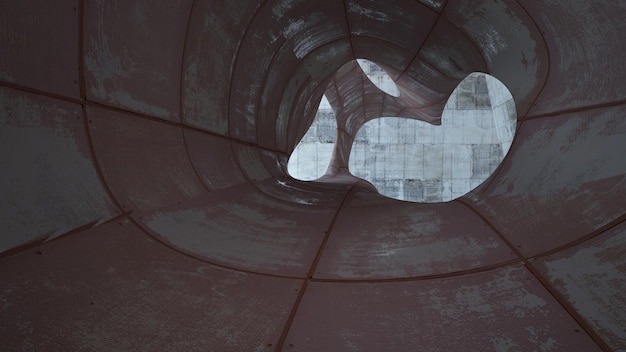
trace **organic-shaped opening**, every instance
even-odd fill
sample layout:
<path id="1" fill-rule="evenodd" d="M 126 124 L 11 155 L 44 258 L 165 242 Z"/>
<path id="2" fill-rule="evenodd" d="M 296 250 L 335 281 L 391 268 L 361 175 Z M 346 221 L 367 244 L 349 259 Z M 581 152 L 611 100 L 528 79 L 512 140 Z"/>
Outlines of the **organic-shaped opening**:
<path id="1" fill-rule="evenodd" d="M 398 97 L 400 94 L 398 89 L 394 82 L 388 74 L 379 66 L 375 63 L 369 60 L 365 59 L 356 59 L 359 65 L 365 74 L 374 85 L 386 93 L 395 97 Z"/>
<path id="2" fill-rule="evenodd" d="M 336 122 L 335 115 L 326 97 L 323 96 L 316 115 L 309 129 L 292 153 L 288 162 L 288 172 L 293 178 L 305 181 L 313 180 L 319 178 L 325 174 L 331 159 L 332 153 L 336 138 L 336 130 L 337 126 Z"/>
<path id="3" fill-rule="evenodd" d="M 444 109 L 441 126 L 434 126 L 421 121 L 394 117 L 384 117 L 369 121 L 360 128 L 352 147 L 349 162 L 349 168 L 351 173 L 372 183 L 380 193 L 391 198 L 419 202 L 439 202 L 453 200 L 468 193 L 487 179 L 502 161 L 509 149 L 513 139 L 517 119 L 514 101 L 508 89 L 497 79 L 483 73 L 473 73 L 464 79 L 453 92 Z"/>

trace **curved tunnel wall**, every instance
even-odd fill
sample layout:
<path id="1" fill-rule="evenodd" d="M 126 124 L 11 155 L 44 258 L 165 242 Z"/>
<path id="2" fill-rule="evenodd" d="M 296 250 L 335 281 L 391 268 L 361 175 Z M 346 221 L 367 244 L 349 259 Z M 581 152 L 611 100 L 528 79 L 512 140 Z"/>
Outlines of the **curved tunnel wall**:
<path id="1" fill-rule="evenodd" d="M 624 54 L 626 5 L 612 1 L 480 1 L 278 0 L 222 2 L 194 0 L 153 3 L 93 0 L 52 2 L 32 0 L 2 5 L 0 46 L 1 164 L 1 339 L 2 350 L 294 350 L 626 350 L 625 272 L 626 146 Z M 357 128 L 380 112 L 437 123 L 448 95 L 467 73 L 485 71 L 502 81 L 515 97 L 519 120 L 517 136 L 502 166 L 481 187 L 457 201 L 438 204 L 411 204 L 381 197 L 369 185 L 343 171 Z M 333 172 L 319 182 L 299 182 L 286 176 L 287 157 L 308 128 L 325 91 L 336 111 L 339 129 Z M 389 97 L 368 86 L 364 76 L 343 70 L 355 58 L 367 58 L 383 66 L 399 87 L 400 97 Z"/>

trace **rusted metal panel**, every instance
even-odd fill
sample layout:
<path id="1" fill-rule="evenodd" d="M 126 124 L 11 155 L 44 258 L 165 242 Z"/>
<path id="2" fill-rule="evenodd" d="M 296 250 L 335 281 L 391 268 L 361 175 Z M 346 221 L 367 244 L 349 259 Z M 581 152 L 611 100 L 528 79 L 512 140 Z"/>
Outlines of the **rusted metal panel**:
<path id="1" fill-rule="evenodd" d="M 576 310 L 594 329 L 611 348 L 617 351 L 626 349 L 626 331 L 623 326 L 626 319 L 626 274 L 626 224 L 621 224 L 592 239 L 574 247 L 563 250 L 544 258 L 538 259 L 533 265 L 538 267 L 554 288 L 569 301 Z"/>
<path id="2" fill-rule="evenodd" d="M 509 153 L 505 158 L 501 170 L 486 189 L 482 189 L 469 196 L 476 207 L 526 256 L 532 256 L 577 240 L 626 213 L 626 165 L 623 153 L 626 148 L 626 123 L 624 119 L 626 107 L 621 106 L 560 115 L 556 117 L 526 121 L 522 125 Z"/>
<path id="3" fill-rule="evenodd" d="M 196 1 L 190 17 L 188 32 L 185 45 L 185 55 L 183 63 L 182 106 L 184 123 L 224 135 L 228 134 L 228 120 L 230 85 L 230 80 L 235 64 L 236 55 L 240 42 L 248 24 L 260 3 L 253 1 Z"/>
<path id="4" fill-rule="evenodd" d="M 420 59 L 416 59 L 407 70 L 405 74 L 400 79 L 398 83 L 402 90 L 403 94 L 400 99 L 404 100 L 409 107 L 419 108 L 431 105 L 434 103 L 445 101 L 456 87 L 461 80 L 448 77 L 442 73 L 435 67 Z M 441 111 L 428 120 L 434 120 L 442 115 L 443 109 L 443 105 L 441 105 Z"/>
<path id="5" fill-rule="evenodd" d="M 45 2 L 33 0 L 3 2 L 0 14 L 0 53 L 0 80 L 35 89 L 71 98 L 80 98 L 78 61 L 79 53 L 79 1 L 75 0 L 64 0 L 52 2 Z"/>
<path id="6" fill-rule="evenodd" d="M 109 350 L 142 351 L 166 350 L 171 351 L 262 351 L 276 344 L 301 284 L 299 280 L 285 279 L 244 273 L 216 267 L 181 254 L 155 241 L 127 220 L 122 219 L 91 230 L 56 240 L 0 260 L 0 299 L 3 303 L 0 307 L 0 348 L 4 351 L 29 350 L 98 351 Z"/>
<path id="7" fill-rule="evenodd" d="M 243 174 L 250 181 L 254 182 L 266 180 L 272 178 L 274 172 L 277 172 L 276 165 L 272 165 L 269 169 L 263 159 L 274 156 L 274 152 L 259 148 L 239 143 L 233 143 L 233 150 L 234 156 Z"/>
<path id="8" fill-rule="evenodd" d="M 409 282 L 367 283 L 336 283 L 312 282 L 308 286 L 285 343 L 292 351 L 481 351 L 494 350 L 498 351 L 571 350 L 596 351 L 600 350 L 568 314 L 522 266 L 513 266 L 494 271 L 458 277 Z"/>
<path id="9" fill-rule="evenodd" d="M 455 203 L 449 203 L 433 205 L 402 202 L 380 196 L 379 200 L 372 199 L 364 205 L 358 191 L 353 191 L 353 198 L 349 199 L 339 214 L 315 274 L 315 278 L 350 279 L 380 279 L 425 276 L 459 272 L 497 264 L 516 259 L 514 254 L 483 221 L 462 205 Z"/>
<path id="10" fill-rule="evenodd" d="M 91 107 L 87 111 L 95 154 L 106 181 L 124 210 L 136 210 L 141 211 L 153 209 L 187 199 L 197 197 L 207 193 L 207 191 L 193 170 L 186 151 L 181 127 L 114 111 Z"/>
<path id="11" fill-rule="evenodd" d="M 380 66 L 385 68 L 390 77 L 395 80 L 409 65 L 415 56 L 413 52 L 381 39 L 365 36 L 359 36 L 351 38 L 351 42 L 356 58 L 366 58 L 376 63 Z"/>
<path id="12" fill-rule="evenodd" d="M 302 59 L 318 48 L 331 42 L 349 37 L 348 25 L 345 21 L 345 14 L 342 2 L 330 0 L 322 0 L 314 2 L 303 0 L 271 0 L 263 6 L 272 12 L 265 12 L 265 17 L 259 16 L 258 22 L 270 18 L 281 27 L 281 35 L 285 40 L 288 46 L 284 49 L 292 52 L 297 59 Z"/>
<path id="13" fill-rule="evenodd" d="M 174 121 L 180 121 L 180 94 L 181 68 L 187 25 L 192 4 L 192 0 L 175 0 L 156 4 L 149 1 L 117 1 L 91 0 L 85 2 L 84 39 L 84 58 L 86 81 L 86 93 L 89 100 L 120 108 Z"/>
<path id="14" fill-rule="evenodd" d="M 418 54 L 418 57 L 450 78 L 457 79 L 462 79 L 472 72 L 486 72 L 487 68 L 485 60 L 482 53 L 477 45 L 468 35 L 445 18 L 441 17 L 425 42 L 422 48 Z"/>
<path id="15" fill-rule="evenodd" d="M 233 154 L 230 140 L 207 134 L 197 131 L 185 129 L 184 132 L 185 141 L 190 160 L 194 169 L 207 188 L 214 190 L 226 188 L 247 182 L 239 167 Z"/>
<path id="16" fill-rule="evenodd" d="M 297 104 L 294 104 L 295 108 L 289 116 L 281 111 L 286 111 L 288 104 L 281 104 L 281 108 L 276 123 L 276 144 L 282 150 L 293 152 L 297 144 L 304 136 L 310 127 L 316 115 L 323 94 L 328 84 L 322 83 L 316 87 L 309 85 L 303 93 L 307 93 L 308 97 L 304 95 L 300 96 Z M 299 118 L 292 118 L 297 116 Z"/>
<path id="17" fill-rule="evenodd" d="M 41 236 L 54 237 L 91 222 L 105 221 L 116 215 L 119 210 L 108 194 L 100 179 L 93 161 L 82 110 L 79 105 L 47 97 L 0 87 L 0 140 L 4 144 L 0 151 L 0 221 L 2 228 L 0 239 L 0 253 Z"/>
<path id="18" fill-rule="evenodd" d="M 514 98 L 519 116 L 525 116 L 542 87 L 548 75 L 549 58 L 544 39 L 531 17 L 527 13 L 516 1 L 496 0 L 479 0 L 475 1 L 449 0 L 444 11 L 444 17 L 463 30 L 480 49 L 487 63 L 488 73 L 504 83 Z"/>
<path id="19" fill-rule="evenodd" d="M 541 94 L 529 115 L 539 115 L 607 103 L 617 102 L 626 100 L 626 75 L 623 67 L 626 48 L 626 21 L 624 21 L 626 10 L 626 1 L 602 1 L 593 3 L 581 1 L 572 2 L 565 0 L 542 2 L 520 0 L 540 29 L 549 48 L 550 58 L 550 75 Z"/>
<path id="20" fill-rule="evenodd" d="M 299 67 L 297 74 L 289 71 L 299 66 L 302 59 L 323 45 L 349 36 L 347 29 L 342 17 L 343 7 L 340 2 L 324 0 L 315 3 L 290 0 L 275 0 L 264 5 L 251 23 L 242 44 L 238 57 L 238 63 L 234 73 L 231 91 L 230 136 L 249 142 L 257 142 L 258 137 L 262 138 L 259 144 L 268 145 L 263 139 L 265 135 L 258 133 L 257 128 L 261 127 L 261 121 L 257 121 L 259 112 L 265 99 L 271 98 L 275 100 L 274 104 L 287 99 L 283 95 L 293 95 L 288 101 L 296 100 L 295 96 L 303 82 L 311 76 L 315 77 L 317 74 L 309 72 L 305 67 Z M 272 79 L 276 74 L 285 75 L 277 82 L 285 85 L 285 87 L 272 87 Z M 274 118 L 271 113 L 278 107 L 270 105 L 268 118 Z M 269 141 L 276 144 L 271 135 L 275 131 L 271 130 L 268 136 Z M 264 97 L 262 92 L 269 88 Z M 302 94 L 305 98 L 309 94 Z M 269 81 L 270 86 L 266 87 Z"/>
<path id="21" fill-rule="evenodd" d="M 378 38 L 394 44 L 411 52 L 416 52 L 426 38 L 437 17 L 437 13 L 425 6 L 415 1 L 409 0 L 400 0 L 391 2 L 383 0 L 347 0 L 345 5 L 347 12 L 347 20 L 350 26 L 351 35 L 355 37 L 369 37 Z"/>
<path id="22" fill-rule="evenodd" d="M 140 218 L 151 230 L 169 244 L 182 251 L 215 263 L 250 271 L 305 278 L 336 209 L 332 208 L 315 207 L 274 199 L 246 184 L 241 186 L 214 192 L 208 196 L 157 210 Z"/>
<path id="23" fill-rule="evenodd" d="M 0 257 L 0 349 L 65 350 L 277 350 L 428 350 L 597 350 L 583 329 L 616 349 L 623 348 L 624 224 L 626 191 L 623 58 L 626 8 L 622 2 L 466 0 L 320 0 L 131 2 L 94 0 L 54 2 L 27 0 L 4 5 L 0 14 L 0 83 L 23 91 L 1 89 L 0 136 L 6 147 L 0 153 L 2 244 L 8 248 L 45 236 L 78 232 L 38 246 L 32 241 L 18 253 Z M 458 203 L 422 205 L 390 201 L 347 172 L 348 157 L 356 130 L 377 111 L 436 122 L 449 89 L 470 70 L 487 71 L 502 81 L 515 96 L 520 118 L 533 107 L 500 171 L 488 182 Z M 328 86 L 340 129 L 330 171 L 320 182 L 301 183 L 288 179 L 284 168 L 288 155 L 309 125 L 323 91 Z M 408 102 L 378 94 L 350 60 L 356 56 L 378 61 L 398 83 Z M 108 189 L 138 225 L 109 223 L 88 231 L 80 230 L 117 214 Z M 537 278 L 529 274 L 511 252 L 527 257 Z M 79 85 L 85 84 L 86 98 L 79 94 Z M 494 232 L 512 247 L 505 248 Z"/>
<path id="24" fill-rule="evenodd" d="M 284 44 L 286 40 L 283 30 L 283 24 L 280 20 L 283 16 L 277 13 L 280 8 L 280 1 L 272 1 L 272 6 L 263 6 L 251 21 L 243 36 L 237 56 L 230 88 L 229 133 L 232 137 L 248 142 L 257 143 L 257 129 L 256 113 L 265 80 L 265 74 L 271 64 L 273 58 Z"/>

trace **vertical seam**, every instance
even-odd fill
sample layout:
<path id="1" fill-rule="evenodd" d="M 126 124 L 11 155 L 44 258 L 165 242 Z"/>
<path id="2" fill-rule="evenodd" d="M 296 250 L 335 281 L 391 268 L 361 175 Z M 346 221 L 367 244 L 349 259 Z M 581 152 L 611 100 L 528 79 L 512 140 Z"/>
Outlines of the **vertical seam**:
<path id="1" fill-rule="evenodd" d="M 309 283 L 312 280 L 322 255 L 338 217 L 352 191 L 358 182 L 357 180 L 347 191 L 344 197 L 338 207 L 325 233 L 325 235 L 312 262 L 307 275 L 300 289 L 291 311 L 288 317 L 282 332 L 276 345 L 275 351 L 282 351 L 284 345 L 298 310 L 300 306 Z"/>

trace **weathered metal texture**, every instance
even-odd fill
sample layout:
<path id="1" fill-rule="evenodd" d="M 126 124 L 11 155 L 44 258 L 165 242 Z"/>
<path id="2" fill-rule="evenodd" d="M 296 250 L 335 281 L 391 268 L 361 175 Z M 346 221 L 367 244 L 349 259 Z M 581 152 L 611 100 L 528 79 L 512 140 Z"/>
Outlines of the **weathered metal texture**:
<path id="1" fill-rule="evenodd" d="M 428 35 L 429 30 L 435 23 L 438 14 L 426 6 L 411 0 L 399 0 L 392 3 L 379 0 L 345 0 L 347 18 L 350 28 L 351 36 L 356 38 L 361 37 L 370 37 L 380 39 L 414 53 L 418 50 Z M 367 54 L 376 47 L 372 47 L 363 54 Z"/>
<path id="2" fill-rule="evenodd" d="M 209 196 L 159 209 L 144 215 L 140 218 L 152 232 L 177 249 L 214 263 L 249 271 L 305 278 L 338 204 L 333 207 L 313 207 L 309 205 L 300 205 L 272 198 L 256 190 L 250 184 L 213 193 Z"/>
<path id="3" fill-rule="evenodd" d="M 281 0 L 272 0 L 262 7 L 251 22 L 247 30 L 239 51 L 232 81 L 231 94 L 231 108 L 229 118 L 231 136 L 249 142 L 257 143 L 257 114 L 264 95 L 274 99 L 273 103 L 285 100 L 289 102 L 310 94 L 303 94 L 297 90 L 307 86 L 306 79 L 311 75 L 302 64 L 301 60 L 326 43 L 348 37 L 347 28 L 341 15 L 342 6 L 340 2 L 326 0 L 314 3 L 303 1 Z M 278 74 L 287 76 L 282 78 L 280 87 L 272 87 L 272 77 Z M 292 72 L 300 67 L 300 74 Z M 266 88 L 275 88 L 264 94 Z"/>
<path id="4" fill-rule="evenodd" d="M 154 4 L 94 0 L 54 2 L 31 0 L 3 4 L 0 13 L 0 141 L 0 207 L 3 233 L 0 242 L 0 350 L 38 349 L 59 350 L 374 350 L 624 350 L 624 220 L 626 191 L 623 57 L 626 9 L 622 1 L 537 1 L 248 0 L 225 2 L 202 0 Z M 516 100 L 521 127 L 503 166 L 485 184 L 460 201 L 447 204 L 419 205 L 383 199 L 369 183 L 351 177 L 346 168 L 354 132 L 377 111 L 402 115 L 406 105 L 420 118 L 436 118 L 454 84 L 471 71 L 486 71 L 504 82 Z M 338 114 L 339 140 L 333 169 L 318 182 L 296 182 L 286 176 L 286 159 L 310 125 L 324 89 L 334 86 L 346 94 L 336 106 L 350 107 L 351 114 Z M 370 85 L 360 70 L 337 81 L 347 62 L 360 57 L 372 59 L 386 69 L 410 101 L 402 106 Z M 384 261 L 379 248 L 399 250 Z M 98 226 L 123 211 L 132 213 L 113 222 Z M 46 239 L 63 234 L 67 236 L 41 244 Z"/>
<path id="5" fill-rule="evenodd" d="M 79 98 L 79 34 L 77 30 L 79 26 L 79 0 L 63 0 L 56 2 L 45 2 L 34 0 L 22 1 L 2 4 L 0 14 L 0 48 L 2 48 L 0 56 L 0 80 L 26 87 L 71 98 Z"/>
<path id="6" fill-rule="evenodd" d="M 380 279 L 403 278 L 438 275 L 474 270 L 515 260 L 516 256 L 498 236 L 477 216 L 461 204 L 449 203 L 435 205 L 400 202 L 382 196 L 353 191 L 338 216 L 331 236 L 324 251 L 314 277 L 326 279 Z"/>
<path id="7" fill-rule="evenodd" d="M 390 282 L 340 283 L 312 282 L 308 288 L 286 342 L 295 351 L 451 351 L 474 350 L 488 351 L 569 350 L 596 351 L 600 350 L 568 314 L 522 266 L 513 266 L 494 271 L 457 277 L 407 282 Z M 503 317 L 508 323 L 502 323 Z"/>
<path id="8" fill-rule="evenodd" d="M 470 196 L 471 202 L 524 256 L 533 256 L 573 242 L 593 233 L 598 229 L 622 217 L 626 211 L 626 164 L 623 159 L 626 148 L 626 106 L 602 108 L 527 121 L 520 126 L 518 134 L 496 178 L 480 191 Z"/>
<path id="9" fill-rule="evenodd" d="M 100 221 L 106 221 L 119 213 L 117 206 L 109 196 L 99 177 L 90 147 L 81 105 L 6 88 L 0 88 L 0 140 L 4 144 L 0 151 L 0 221 L 2 233 L 0 240 L 0 253 L 36 239 L 45 240 L 88 224 L 94 225 Z"/>
<path id="10" fill-rule="evenodd" d="M 284 39 L 279 50 L 274 54 L 265 74 L 258 108 L 255 113 L 257 118 L 257 136 L 258 144 L 268 147 L 280 147 L 284 150 L 285 144 L 278 141 L 274 134 L 287 135 L 287 126 L 284 121 L 288 121 L 297 116 L 304 119 L 315 114 L 318 101 L 314 99 L 308 111 L 299 111 L 312 98 L 317 98 L 330 77 L 321 75 L 320 72 L 312 72 L 309 66 L 303 64 L 303 60 L 310 56 L 314 59 L 328 51 L 326 44 L 345 40 L 348 36 L 347 27 L 344 23 L 342 3 L 337 1 L 301 2 L 296 12 L 285 7 L 288 1 L 282 1 L 275 5 L 269 4 L 272 8 L 272 16 L 282 27 L 281 35 Z M 335 66 L 331 71 L 335 71 L 339 64 L 336 60 L 331 60 Z M 266 22 L 259 22 L 262 29 L 267 26 Z M 294 7 L 293 0 L 289 6 Z"/>
<path id="11" fill-rule="evenodd" d="M 0 349 L 4 351 L 33 350 L 60 351 L 145 351 L 149 350 L 192 351 L 216 350 L 223 351 L 264 351 L 277 341 L 301 286 L 301 281 L 244 273 L 216 267 L 175 252 L 154 240 L 124 217 L 88 231 L 58 239 L 3 259 L 0 274 L 0 287 L 3 298 L 10 294 L 10 300 L 4 300 L 0 310 Z"/>
<path id="12" fill-rule="evenodd" d="M 483 55 L 480 49 L 463 30 L 456 26 L 444 17 L 440 17 L 418 54 L 418 57 L 448 77 L 456 79 L 463 79 L 469 74 L 476 71 L 483 72 L 488 71 L 487 64 Z"/>
<path id="13" fill-rule="evenodd" d="M 102 173 L 113 194 L 125 211 L 147 211 L 195 197 L 208 193 L 190 163 L 184 142 L 182 129 L 159 121 L 142 118 L 125 113 L 93 107 L 88 107 L 87 114 L 94 151 Z"/>
<path id="14" fill-rule="evenodd" d="M 626 336 L 624 325 L 626 318 L 626 311 L 623 307 L 626 303 L 626 281 L 623 276 L 626 269 L 626 225 L 623 223 L 590 240 L 574 247 L 563 250 L 533 262 L 533 266 L 537 267 L 559 293 L 564 296 L 606 342 L 612 349 L 617 350 L 623 349 Z"/>
<path id="15" fill-rule="evenodd" d="M 305 134 L 310 127 L 316 115 L 321 98 L 327 84 L 325 82 L 314 88 L 311 86 L 310 95 L 307 100 L 296 105 L 297 109 L 291 111 L 291 114 L 287 111 L 290 104 L 281 104 L 276 122 L 276 147 L 283 151 L 290 151 L 294 150 L 297 144 Z M 321 68 L 324 72 L 330 68 L 324 65 L 325 60 L 326 50 L 329 49 L 333 52 L 339 51 L 343 57 L 349 52 L 346 50 L 347 44 L 346 40 L 329 48 L 325 47 L 317 51 L 313 54 L 305 58 L 305 65 L 309 71 L 314 68 Z M 289 117 L 292 116 L 300 116 L 300 119 L 294 119 Z"/>
<path id="16" fill-rule="evenodd" d="M 479 48 L 483 55 L 487 64 L 489 74 L 495 77 L 505 84 L 515 100 L 519 116 L 525 116 L 542 88 L 548 74 L 549 60 L 547 47 L 540 30 L 526 11 L 517 1 L 497 0 L 479 0 L 475 1 L 449 0 L 444 11 L 444 16 L 466 33 Z M 562 16 L 557 11 L 556 16 Z"/>
<path id="17" fill-rule="evenodd" d="M 231 79 L 236 60 L 238 48 L 249 22 L 259 5 L 256 1 L 200 1 L 196 0 L 189 21 L 188 35 L 186 39 L 183 66 L 182 101 L 183 121 L 190 125 L 224 135 L 228 135 L 228 117 Z"/>
<path id="18" fill-rule="evenodd" d="M 210 190 L 217 190 L 239 185 L 248 181 L 247 180 L 238 165 L 232 150 L 231 141 L 224 137 L 220 137 L 185 128 L 183 131 L 186 148 L 193 168 L 206 187 Z M 215 171 L 220 169 L 220 173 Z"/>
<path id="19" fill-rule="evenodd" d="M 256 147 L 233 142 L 232 148 L 234 157 L 245 177 L 252 182 L 258 182 L 274 178 L 286 176 L 286 172 L 279 160 L 279 153 Z"/>
<path id="20" fill-rule="evenodd" d="M 84 2 L 84 58 L 87 98 L 91 101 L 173 121 L 180 121 L 180 88 L 182 59 L 188 20 L 191 9 L 192 0 L 178 0 L 155 4 L 148 1 L 118 1 L 90 0 Z"/>
<path id="21" fill-rule="evenodd" d="M 583 1 L 571 1 L 563 0 L 544 2 L 520 0 L 542 32 L 549 49 L 550 59 L 550 73 L 545 86 L 535 105 L 529 113 L 529 116 L 557 113 L 566 110 L 577 109 L 595 105 L 612 103 L 623 104 L 626 97 L 625 81 L 626 75 L 623 67 L 626 50 L 624 13 L 626 12 L 626 1 L 602 1 L 591 3 Z"/>

